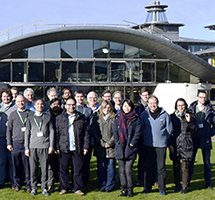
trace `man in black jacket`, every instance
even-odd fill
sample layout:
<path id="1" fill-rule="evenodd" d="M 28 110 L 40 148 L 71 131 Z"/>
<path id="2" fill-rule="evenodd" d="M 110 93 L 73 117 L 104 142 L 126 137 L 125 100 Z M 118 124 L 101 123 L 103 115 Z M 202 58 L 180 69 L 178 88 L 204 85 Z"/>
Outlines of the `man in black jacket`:
<path id="1" fill-rule="evenodd" d="M 70 98 L 66 101 L 65 108 L 66 110 L 60 115 L 56 119 L 56 130 L 58 141 L 57 140 L 58 146 L 58 150 L 60 150 L 60 178 L 59 176 L 60 181 L 61 195 L 66 193 L 69 182 L 69 168 L 70 160 L 72 160 L 73 170 L 73 182 L 74 186 L 73 188 L 75 193 L 79 195 L 85 195 L 81 190 L 83 187 L 83 156 L 88 153 L 89 145 L 89 140 L 88 125 L 85 116 L 79 112 L 75 110 L 76 105 L 76 101 L 74 98 Z"/>

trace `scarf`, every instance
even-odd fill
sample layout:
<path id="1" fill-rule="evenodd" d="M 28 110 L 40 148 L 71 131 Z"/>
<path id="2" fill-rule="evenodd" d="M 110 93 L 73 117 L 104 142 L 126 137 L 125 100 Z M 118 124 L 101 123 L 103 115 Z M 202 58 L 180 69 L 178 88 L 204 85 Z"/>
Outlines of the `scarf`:
<path id="1" fill-rule="evenodd" d="M 182 117 L 183 119 L 186 113 L 186 111 L 185 110 L 181 112 L 180 113 L 177 109 L 175 112 L 176 117 L 181 120 L 182 120 Z"/>
<path id="2" fill-rule="evenodd" d="M 121 111 L 119 115 L 119 139 L 123 148 L 125 148 L 127 143 L 128 135 L 127 129 L 128 129 L 129 124 L 133 118 L 134 119 L 136 117 L 136 113 L 134 109 L 133 111 L 127 114 Z"/>

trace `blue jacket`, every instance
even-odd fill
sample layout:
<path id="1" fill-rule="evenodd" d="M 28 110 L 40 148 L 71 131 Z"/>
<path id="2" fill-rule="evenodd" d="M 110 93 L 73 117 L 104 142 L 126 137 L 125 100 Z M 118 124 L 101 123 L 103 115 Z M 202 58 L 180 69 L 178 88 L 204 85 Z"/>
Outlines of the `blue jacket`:
<path id="1" fill-rule="evenodd" d="M 149 110 L 145 111 L 140 115 L 141 119 L 141 123 L 143 138 L 143 144 L 147 146 L 158 147 L 167 147 L 167 141 L 173 131 L 173 128 L 170 116 L 166 113 L 163 108 L 162 108 L 161 112 L 156 119 L 152 119 L 154 118 L 150 115 Z"/>
<path id="2" fill-rule="evenodd" d="M 113 127 L 113 131 L 115 143 L 115 158 L 118 159 L 124 159 L 122 158 L 130 159 L 134 159 L 135 161 L 137 154 L 138 140 L 140 136 L 141 132 L 141 126 L 139 117 L 137 115 L 130 123 L 128 129 L 128 138 L 127 142 L 126 147 L 127 148 L 123 149 L 119 138 L 119 115 L 117 115 L 116 119 L 114 122 Z M 133 146 L 132 148 L 130 145 L 131 143 Z"/>
<path id="3" fill-rule="evenodd" d="M 215 134 L 215 119 L 214 110 L 212 106 L 208 100 L 205 105 L 206 107 L 206 113 L 203 125 L 203 128 L 199 128 L 199 129 L 197 132 L 197 133 L 192 134 L 193 141 L 198 140 L 200 140 L 200 148 L 203 149 L 212 149 L 211 136 L 214 136 Z M 198 102 L 196 101 L 190 105 L 189 109 L 193 111 L 192 112 L 196 113 L 196 107 Z"/>

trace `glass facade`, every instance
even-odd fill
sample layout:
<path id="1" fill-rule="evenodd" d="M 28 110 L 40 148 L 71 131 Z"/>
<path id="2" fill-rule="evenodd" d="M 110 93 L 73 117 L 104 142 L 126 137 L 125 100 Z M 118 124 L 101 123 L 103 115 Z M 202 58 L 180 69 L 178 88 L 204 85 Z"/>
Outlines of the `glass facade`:
<path id="1" fill-rule="evenodd" d="M 151 52 L 124 44 L 109 41 L 93 40 L 68 40 L 40 45 L 28 48 L 11 54 L 0 62 L 0 67 L 1 71 L 0 78 L 0 83 L 17 83 L 17 87 L 21 83 L 25 83 L 33 84 L 38 95 L 46 96 L 46 91 L 52 84 L 61 91 L 64 87 L 70 87 L 74 92 L 77 88 L 86 91 L 94 90 L 100 95 L 104 89 L 109 89 L 114 91 L 119 90 L 124 91 L 125 96 L 134 100 L 139 98 L 138 90 L 145 84 L 149 85 L 153 88 L 156 83 L 169 81 L 174 82 L 191 82 L 190 74 L 181 68 L 171 62 L 166 58 L 162 58 Z"/>

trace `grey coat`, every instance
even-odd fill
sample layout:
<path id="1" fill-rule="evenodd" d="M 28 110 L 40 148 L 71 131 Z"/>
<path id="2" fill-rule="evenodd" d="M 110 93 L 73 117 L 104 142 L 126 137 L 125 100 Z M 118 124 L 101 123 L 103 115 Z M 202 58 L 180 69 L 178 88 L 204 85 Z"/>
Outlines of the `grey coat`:
<path id="1" fill-rule="evenodd" d="M 94 154 L 96 157 L 115 158 L 115 154 L 114 145 L 115 147 L 113 132 L 113 124 L 115 120 L 115 118 L 109 116 L 107 120 L 106 121 L 103 117 L 99 119 L 95 117 L 94 120 L 93 124 L 94 124 L 93 129 L 95 130 L 92 130 L 94 139 Z M 105 143 L 109 144 L 110 147 L 109 148 L 105 148 Z"/>

